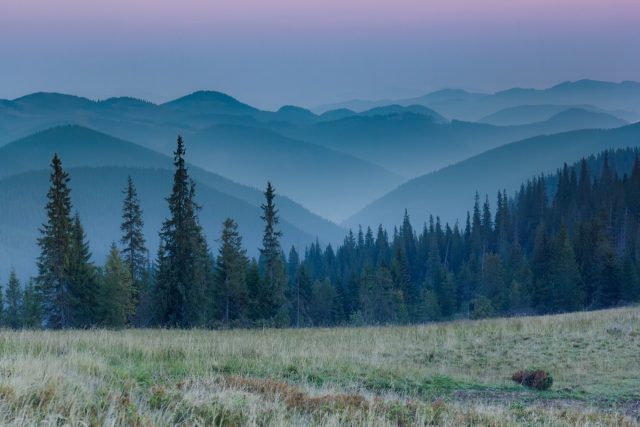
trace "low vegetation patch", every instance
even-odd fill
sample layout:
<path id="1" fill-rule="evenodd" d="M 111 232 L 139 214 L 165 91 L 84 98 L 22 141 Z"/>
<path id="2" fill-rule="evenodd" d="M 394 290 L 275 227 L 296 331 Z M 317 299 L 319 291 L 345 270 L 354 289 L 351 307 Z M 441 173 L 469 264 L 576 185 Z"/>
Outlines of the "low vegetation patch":
<path id="1" fill-rule="evenodd" d="M 0 426 L 38 425 L 43 426 L 177 426 L 498 426 L 638 426 L 638 392 L 640 337 L 640 311 L 637 307 L 613 310 L 544 317 L 501 319 L 401 327 L 265 330 L 200 331 L 159 330 L 23 331 L 0 330 Z M 603 332 L 610 326 L 622 323 L 631 332 L 623 334 Z M 523 366 L 546 367 L 545 372 L 521 370 Z M 549 372 L 553 373 L 553 387 L 545 389 Z"/>
<path id="2" fill-rule="evenodd" d="M 553 384 L 553 378 L 544 371 L 540 370 L 520 370 L 512 376 L 512 380 L 519 384 L 520 384 L 529 388 L 540 390 L 548 390 Z"/>

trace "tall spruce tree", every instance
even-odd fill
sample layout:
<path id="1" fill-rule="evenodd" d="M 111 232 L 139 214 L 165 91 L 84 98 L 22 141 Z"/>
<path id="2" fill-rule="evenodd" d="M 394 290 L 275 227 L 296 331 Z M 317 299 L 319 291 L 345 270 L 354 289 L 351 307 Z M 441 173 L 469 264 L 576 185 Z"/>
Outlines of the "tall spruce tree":
<path id="1" fill-rule="evenodd" d="M 184 157 L 185 151 L 183 140 L 179 135 L 177 142 L 177 148 L 174 154 L 174 165 L 176 169 L 174 174 L 172 194 L 166 199 L 169 205 L 170 218 L 166 219 L 159 234 L 162 246 L 157 263 L 159 269 L 156 273 L 155 294 L 160 308 L 159 323 L 171 327 L 191 327 L 203 324 L 207 305 L 206 297 L 210 283 L 211 260 L 207 244 L 198 217 L 200 207 L 195 201 L 195 183 L 189 176 Z"/>
<path id="2" fill-rule="evenodd" d="M 10 328 L 17 329 L 22 327 L 22 302 L 23 296 L 19 279 L 18 278 L 14 269 L 12 268 L 5 292 L 5 298 L 4 298 L 6 305 L 4 313 L 5 317 L 5 325 Z"/>
<path id="3" fill-rule="evenodd" d="M 215 264 L 215 277 L 218 290 L 217 294 L 222 304 L 222 318 L 225 324 L 229 324 L 230 320 L 238 319 L 243 323 L 247 323 L 247 313 L 248 309 L 246 276 L 248 263 L 245 250 L 242 246 L 242 238 L 238 232 L 238 225 L 233 219 L 227 218 L 223 224 L 222 237 L 218 240 L 220 244 L 219 251 Z"/>
<path id="4" fill-rule="evenodd" d="M 282 233 L 276 230 L 279 219 L 274 201 L 275 197 L 275 189 L 269 181 L 264 195 L 266 199 L 266 204 L 261 205 L 263 212 L 261 219 L 265 221 L 265 228 L 263 238 L 263 246 L 260 250 L 260 260 L 264 267 L 266 294 L 265 307 L 266 311 L 264 314 L 266 318 L 271 318 L 279 314 L 281 318 L 279 321 L 282 325 L 289 320 L 284 319 L 285 314 L 284 307 L 286 303 L 285 289 L 287 281 L 286 276 L 285 266 L 282 258 L 280 240 Z"/>
<path id="5" fill-rule="evenodd" d="M 52 329 L 61 329 L 73 326 L 73 296 L 71 292 L 68 272 L 73 250 L 72 244 L 73 228 L 71 213 L 72 206 L 70 196 L 70 190 L 67 185 L 70 180 L 67 173 L 62 169 L 62 164 L 56 153 L 51 163 L 52 171 L 50 177 L 51 186 L 47 194 L 48 202 L 45 208 L 47 212 L 47 223 L 43 224 L 40 232 L 42 236 L 37 240 L 41 252 L 37 262 L 38 272 L 36 280 L 42 291 L 43 301 L 43 312 L 45 327 Z"/>
<path id="6" fill-rule="evenodd" d="M 123 192 L 125 196 L 123 204 L 121 230 L 123 234 L 120 242 L 123 246 L 122 255 L 129 270 L 132 279 L 137 288 L 145 273 L 148 260 L 148 251 L 143 233 L 144 222 L 143 219 L 143 212 L 131 176 L 128 176 L 127 187 Z"/>

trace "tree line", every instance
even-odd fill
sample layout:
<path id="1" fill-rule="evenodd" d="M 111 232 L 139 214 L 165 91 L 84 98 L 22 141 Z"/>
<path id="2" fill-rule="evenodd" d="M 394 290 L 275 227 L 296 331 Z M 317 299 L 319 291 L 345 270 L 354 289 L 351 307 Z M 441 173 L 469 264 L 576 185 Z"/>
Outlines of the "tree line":
<path id="1" fill-rule="evenodd" d="M 152 262 L 143 233 L 143 212 L 131 176 L 123 193 L 122 238 L 112 245 L 103 266 L 94 265 L 79 213 L 73 214 L 68 177 L 57 154 L 52 159 L 46 223 L 40 228 L 38 274 L 23 287 L 12 270 L 0 304 L 2 324 L 12 328 L 165 327 L 178 328 L 259 327 L 292 327 L 421 323 L 462 317 L 482 318 L 501 315 L 550 313 L 602 308 L 640 301 L 638 266 L 640 262 L 640 162 L 636 149 L 611 151 L 563 168 L 550 177 L 538 176 L 523 184 L 513 199 L 503 190 L 497 192 L 496 208 L 492 212 L 488 196 L 482 204 L 478 194 L 463 226 L 456 222 L 453 227 L 433 217 L 418 231 L 414 229 L 406 211 L 401 225 L 389 233 L 382 228 L 350 231 L 336 251 L 329 243 L 323 250 L 317 239 L 301 252 L 293 246 L 286 255 L 281 247 L 274 187 L 268 182 L 261 207 L 265 226 L 259 259 L 249 259 L 234 219 L 225 219 L 216 255 L 212 252 L 199 221 L 200 206 L 195 201 L 196 185 L 187 172 L 183 139 L 178 137 L 174 160 L 175 169 L 171 194 L 167 199 L 170 214 L 159 231 L 160 245 Z M 617 164 L 632 164 L 630 172 L 619 176 L 609 157 L 613 155 Z"/>

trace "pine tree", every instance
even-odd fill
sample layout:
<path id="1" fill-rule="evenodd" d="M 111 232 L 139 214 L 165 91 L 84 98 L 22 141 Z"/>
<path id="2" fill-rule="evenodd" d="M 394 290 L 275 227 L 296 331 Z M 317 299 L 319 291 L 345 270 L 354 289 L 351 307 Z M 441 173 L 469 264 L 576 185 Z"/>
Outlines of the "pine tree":
<path id="1" fill-rule="evenodd" d="M 43 314 L 42 310 L 43 304 L 43 295 L 41 290 L 33 278 L 31 279 L 24 288 L 21 311 L 21 316 L 23 327 L 29 329 L 41 329 L 43 325 Z"/>
<path id="2" fill-rule="evenodd" d="M 219 290 L 218 294 L 221 298 L 224 324 L 229 324 L 230 319 L 239 319 L 242 323 L 246 323 L 248 306 L 247 299 L 246 272 L 248 261 L 246 254 L 246 250 L 242 248 L 242 238 L 238 232 L 238 226 L 233 219 L 227 218 L 223 224 L 222 236 L 218 241 L 220 242 L 219 253 L 216 259 L 215 266 L 215 277 L 217 286 Z"/>
<path id="3" fill-rule="evenodd" d="M 18 279 L 14 269 L 12 268 L 5 292 L 5 299 L 6 307 L 4 311 L 5 319 L 5 325 L 10 328 L 17 329 L 22 327 L 22 302 L 23 296 L 19 279 Z"/>
<path id="4" fill-rule="evenodd" d="M 135 309 L 135 293 L 130 273 L 129 267 L 123 259 L 114 242 L 113 242 L 105 262 L 98 299 L 99 301 L 99 318 L 101 324 L 108 327 L 119 328 L 124 327 L 128 322 L 128 316 L 134 313 Z"/>
<path id="5" fill-rule="evenodd" d="M 551 244 L 546 229 L 546 225 L 543 223 L 538 226 L 535 242 L 534 250 L 532 255 L 531 266 L 533 283 L 532 302 L 534 307 L 542 312 L 546 312 L 550 310 L 552 306 L 552 291 L 549 277 L 551 269 Z"/>
<path id="6" fill-rule="evenodd" d="M 326 327 L 332 325 L 332 316 L 334 308 L 335 293 L 335 289 L 330 283 L 329 279 L 325 277 L 324 281 L 316 280 L 312 287 L 312 296 L 310 308 L 310 316 L 314 325 Z"/>
<path id="7" fill-rule="evenodd" d="M 252 258 L 247 269 L 246 278 L 246 283 L 248 295 L 248 316 L 251 321 L 256 322 L 261 319 L 264 319 L 263 315 L 264 311 L 263 302 L 264 304 L 264 290 L 263 281 L 261 277 L 259 264 L 255 258 Z"/>
<path id="8" fill-rule="evenodd" d="M 400 307 L 405 304 L 401 297 L 402 293 L 395 290 L 391 273 L 384 263 L 380 263 L 375 270 L 374 278 L 373 312 L 376 323 L 385 324 L 393 323 L 397 321 L 397 315 Z"/>
<path id="9" fill-rule="evenodd" d="M 160 235 L 163 248 L 157 263 L 159 270 L 156 275 L 155 294 L 161 311 L 159 320 L 161 324 L 172 327 L 191 327 L 204 324 L 207 304 L 206 296 L 210 285 L 211 261 L 209 250 L 198 217 L 200 207 L 195 201 L 195 182 L 189 177 L 184 158 L 185 150 L 182 138 L 178 137 L 177 148 L 174 154 L 174 165 L 176 169 L 174 175 L 172 193 L 167 199 L 171 217 L 164 221 Z"/>
<path id="10" fill-rule="evenodd" d="M 416 291 L 411 280 L 408 262 L 401 245 L 396 244 L 394 257 L 391 263 L 391 273 L 394 284 L 394 288 L 402 293 L 404 302 L 408 304 L 413 304 L 417 301 Z"/>
<path id="11" fill-rule="evenodd" d="M 263 246 L 260 250 L 260 262 L 264 265 L 266 293 L 266 311 L 264 314 L 266 318 L 273 318 L 278 314 L 280 317 L 279 324 L 283 324 L 289 321 L 285 318 L 285 308 L 286 304 L 285 289 L 287 281 L 285 267 L 282 259 L 280 242 L 281 232 L 276 230 L 279 221 L 278 212 L 275 208 L 274 197 L 275 199 L 275 188 L 268 182 L 267 188 L 264 194 L 266 198 L 266 204 L 261 205 L 263 212 L 261 219 L 265 221 L 265 227 L 263 239 Z"/>
<path id="12" fill-rule="evenodd" d="M 123 234 L 120 242 L 123 246 L 122 255 L 127 265 L 131 277 L 134 281 L 134 285 L 139 288 L 139 285 L 143 278 L 148 260 L 148 251 L 143 233 L 144 222 L 142 217 L 143 213 L 131 176 L 128 176 L 127 188 L 122 192 L 125 196 L 123 204 L 123 208 L 121 230 Z"/>
<path id="13" fill-rule="evenodd" d="M 51 166 L 53 170 L 50 176 L 51 186 L 47 194 L 48 202 L 46 206 L 47 216 L 47 223 L 43 225 L 39 232 L 43 235 L 37 240 L 41 252 L 37 262 L 38 269 L 37 284 L 42 289 L 44 322 L 46 327 L 52 329 L 61 329 L 73 326 L 73 297 L 71 293 L 68 272 L 72 254 L 72 247 L 73 227 L 71 215 L 70 189 L 66 186 L 70 180 L 67 173 L 62 168 L 61 162 L 56 153 L 53 158 Z"/>
<path id="14" fill-rule="evenodd" d="M 312 280 L 305 263 L 304 263 L 299 266 L 295 279 L 294 277 L 294 288 L 292 294 L 292 298 L 295 320 L 295 326 L 299 327 L 305 323 L 305 319 L 308 321 L 310 317 L 310 308 L 312 297 Z"/>
<path id="15" fill-rule="evenodd" d="M 84 230 L 77 212 L 72 221 L 71 255 L 69 262 L 68 271 L 69 287 L 72 297 L 73 327 L 87 327 L 96 323 L 96 312 L 97 306 L 96 295 L 98 286 L 96 268 L 91 262 L 91 254 Z"/>
<path id="16" fill-rule="evenodd" d="M 625 252 L 624 256 L 622 257 L 620 279 L 621 287 L 621 299 L 626 302 L 638 302 L 640 299 L 640 284 L 637 275 L 637 270 L 633 263 L 632 259 L 628 252 Z"/>
<path id="17" fill-rule="evenodd" d="M 553 302 L 553 309 L 557 311 L 574 311 L 579 309 L 581 304 L 581 298 L 579 294 L 579 288 L 580 276 L 575 254 L 564 223 L 562 223 L 553 243 L 550 277 L 549 279 L 552 286 Z"/>

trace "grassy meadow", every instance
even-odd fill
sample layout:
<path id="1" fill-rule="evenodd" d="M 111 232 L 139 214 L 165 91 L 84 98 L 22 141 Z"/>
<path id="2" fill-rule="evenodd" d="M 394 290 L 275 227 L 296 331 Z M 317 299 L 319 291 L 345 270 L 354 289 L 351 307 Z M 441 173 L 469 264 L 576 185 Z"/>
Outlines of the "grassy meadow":
<path id="1" fill-rule="evenodd" d="M 447 323 L 401 327 L 218 331 L 190 330 L 0 331 L 0 425 L 79 426 L 237 426 L 422 426 L 640 426 L 640 307 L 552 316 Z M 510 380 L 515 371 L 531 368 L 547 370 L 555 381 L 549 391 L 531 391 Z"/>

